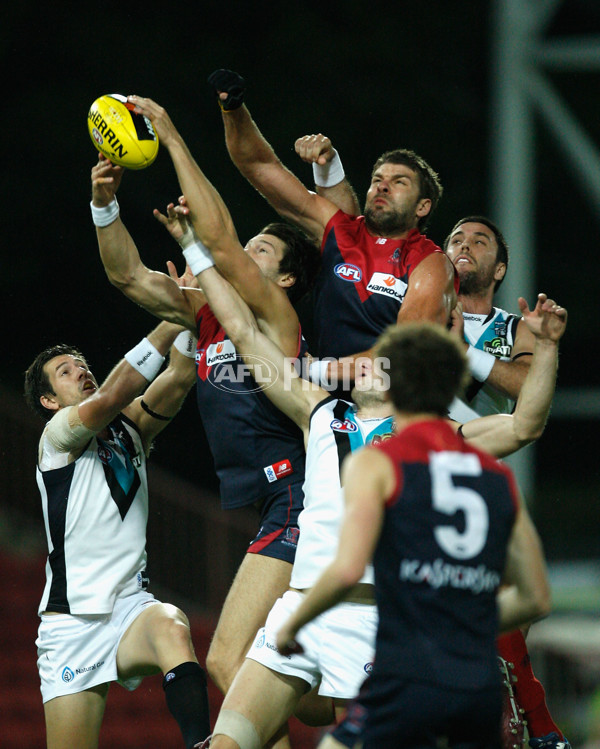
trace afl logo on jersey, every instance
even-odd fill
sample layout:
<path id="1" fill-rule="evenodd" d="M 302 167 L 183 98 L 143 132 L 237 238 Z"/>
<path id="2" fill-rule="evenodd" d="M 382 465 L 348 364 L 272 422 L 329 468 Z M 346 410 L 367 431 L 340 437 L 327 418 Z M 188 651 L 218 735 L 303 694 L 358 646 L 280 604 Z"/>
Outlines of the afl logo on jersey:
<path id="1" fill-rule="evenodd" d="M 101 461 L 106 465 L 110 463 L 113 457 L 112 450 L 105 445 L 98 445 L 98 455 Z"/>
<path id="2" fill-rule="evenodd" d="M 356 432 L 358 429 L 357 425 L 350 420 L 345 418 L 342 422 L 340 419 L 334 419 L 330 424 L 330 428 L 334 431 L 345 433 L 349 433 Z"/>
<path id="3" fill-rule="evenodd" d="M 362 278 L 362 272 L 360 268 L 354 265 L 347 263 L 342 263 L 335 266 L 334 271 L 337 276 L 343 280 L 354 283 L 360 282 Z"/>

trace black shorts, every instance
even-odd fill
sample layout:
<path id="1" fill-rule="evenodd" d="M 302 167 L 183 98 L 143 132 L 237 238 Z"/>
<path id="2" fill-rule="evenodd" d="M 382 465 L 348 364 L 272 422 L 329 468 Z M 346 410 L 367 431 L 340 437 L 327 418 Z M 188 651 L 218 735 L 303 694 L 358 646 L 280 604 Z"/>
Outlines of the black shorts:
<path id="1" fill-rule="evenodd" d="M 353 747 L 355 743 L 362 740 L 364 749 L 398 746 L 408 749 L 435 749 L 441 745 L 445 745 L 452 749 L 500 749 L 501 695 L 500 686 L 477 690 L 458 690 L 416 682 L 402 681 L 395 678 L 378 675 L 377 679 L 367 679 L 358 697 L 350 704 L 343 720 L 332 732 L 332 736 L 346 747 Z"/>
<path id="2" fill-rule="evenodd" d="M 303 482 L 297 482 L 284 487 L 279 491 L 266 498 L 260 509 L 260 527 L 257 535 L 248 547 L 247 552 L 259 554 L 283 560 L 293 564 L 299 536 L 298 517 L 303 508 Z"/>

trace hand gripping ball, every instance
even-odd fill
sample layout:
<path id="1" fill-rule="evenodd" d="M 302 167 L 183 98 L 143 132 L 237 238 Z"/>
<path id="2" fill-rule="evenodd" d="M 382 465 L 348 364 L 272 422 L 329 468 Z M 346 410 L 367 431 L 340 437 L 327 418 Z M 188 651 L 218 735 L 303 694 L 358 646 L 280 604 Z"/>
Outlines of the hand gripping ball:
<path id="1" fill-rule="evenodd" d="M 128 102 L 126 97 L 120 94 L 103 95 L 95 100 L 91 106 L 88 115 L 88 130 L 95 147 L 113 163 L 134 170 L 142 169 L 152 164 L 157 155 L 159 147 L 158 138 L 150 119 L 134 112 L 134 105 Z"/>

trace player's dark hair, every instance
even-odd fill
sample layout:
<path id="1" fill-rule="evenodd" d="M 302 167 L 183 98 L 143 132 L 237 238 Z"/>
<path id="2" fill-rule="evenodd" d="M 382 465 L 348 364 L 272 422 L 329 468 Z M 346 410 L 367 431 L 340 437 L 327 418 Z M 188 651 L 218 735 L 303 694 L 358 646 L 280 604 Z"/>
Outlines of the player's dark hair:
<path id="1" fill-rule="evenodd" d="M 424 231 L 443 194 L 443 188 L 438 175 L 424 159 L 413 151 L 408 149 L 395 149 L 384 153 L 378 158 L 373 167 L 372 174 L 381 166 L 386 163 L 400 164 L 407 166 L 417 174 L 419 179 L 419 200 L 424 198 L 431 199 L 431 208 L 428 214 L 419 218 L 417 225 L 420 231 Z"/>
<path id="2" fill-rule="evenodd" d="M 45 395 L 55 395 L 44 367 L 46 363 L 57 356 L 68 355 L 86 361 L 84 357 L 79 350 L 66 344 L 58 344 L 47 348 L 39 354 L 25 372 L 25 383 L 24 394 L 27 404 L 46 421 L 54 415 L 54 411 L 46 408 L 40 403 L 40 398 Z"/>
<path id="3" fill-rule="evenodd" d="M 380 336 L 375 348 L 375 357 L 387 360 L 386 365 L 380 364 L 390 377 L 389 397 L 396 410 L 405 413 L 432 413 L 442 417 L 446 416 L 451 403 L 456 396 L 460 396 L 470 379 L 465 355 L 458 341 L 440 325 L 428 322 L 418 322 L 391 326 Z"/>
<path id="4" fill-rule="evenodd" d="M 444 241 L 443 246 L 444 252 L 446 252 L 452 235 L 462 225 L 466 223 L 480 223 L 486 226 L 494 235 L 497 245 L 497 251 L 496 262 L 505 264 L 508 269 L 509 257 L 509 248 L 504 236 L 496 224 L 488 218 L 484 216 L 473 215 L 465 217 L 459 220 L 452 229 Z M 496 281 L 494 288 L 495 293 L 505 277 L 506 273 L 501 279 Z"/>
<path id="5" fill-rule="evenodd" d="M 296 303 L 309 291 L 313 284 L 320 267 L 320 250 L 314 241 L 300 229 L 287 224 L 274 222 L 269 224 L 262 229 L 260 233 L 273 235 L 282 241 L 286 247 L 279 266 L 279 274 L 291 273 L 295 278 L 295 283 L 286 289 L 291 302 Z"/>

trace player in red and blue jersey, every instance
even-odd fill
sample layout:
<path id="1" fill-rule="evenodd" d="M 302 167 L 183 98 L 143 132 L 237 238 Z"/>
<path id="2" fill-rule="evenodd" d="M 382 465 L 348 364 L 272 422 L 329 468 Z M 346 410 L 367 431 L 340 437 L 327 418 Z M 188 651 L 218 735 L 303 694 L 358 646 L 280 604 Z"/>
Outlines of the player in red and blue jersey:
<path id="1" fill-rule="evenodd" d="M 385 152 L 375 163 L 365 203 L 364 216 L 345 215 L 333 202 L 310 191 L 283 165 L 261 133 L 243 102 L 244 81 L 237 73 L 219 69 L 208 79 L 217 92 L 223 115 L 227 148 L 236 166 L 282 216 L 293 221 L 322 242 L 322 265 L 316 287 L 314 324 L 318 357 L 351 357 L 369 350 L 385 326 L 397 321 L 428 320 L 445 324 L 455 303 L 458 284 L 453 267 L 440 249 L 421 234 L 443 191 L 438 176 L 425 160 L 407 148 Z M 329 163 L 331 173 L 322 181 L 326 186 L 338 184 L 345 176 L 335 172 Z"/>
<path id="2" fill-rule="evenodd" d="M 212 314 L 204 294 L 197 288 L 180 288 L 169 276 L 149 270 L 141 261 L 137 248 L 119 217 L 117 208 L 109 223 L 97 227 L 100 253 L 110 280 L 130 298 L 160 318 L 180 322 L 197 336 L 197 393 L 200 412 L 220 480 L 223 506 L 229 509 L 251 504 L 258 510 L 260 530 L 248 550 L 227 597 L 207 658 L 207 669 L 218 686 L 226 692 L 254 636 L 274 602 L 288 586 L 298 535 L 297 517 L 303 507 L 304 451 L 301 431 L 268 402 Z M 223 254 L 223 272 L 244 296 L 260 324 L 269 329 L 290 358 L 299 356 L 302 342 L 298 318 L 287 296 L 300 295 L 309 288 L 311 269 L 318 260 L 318 248 L 298 230 L 284 224 L 270 224 L 246 244 L 245 252 L 233 230 L 226 234 L 230 241 Z M 101 157 L 92 172 L 93 205 L 101 211 L 116 205 L 115 193 L 124 172 Z M 166 217 L 156 210 L 155 214 L 179 240 L 189 233 L 186 215 L 194 216 L 196 193 L 190 188 L 180 206 L 169 205 Z M 209 183 L 190 157 L 197 172 L 197 191 L 204 200 L 204 215 L 209 216 L 211 195 L 203 197 L 203 182 Z"/>

